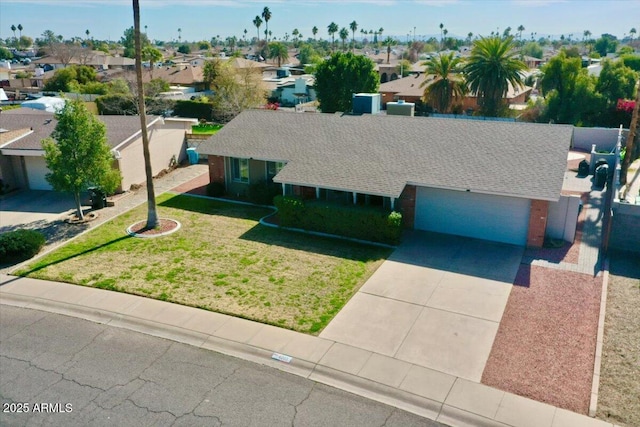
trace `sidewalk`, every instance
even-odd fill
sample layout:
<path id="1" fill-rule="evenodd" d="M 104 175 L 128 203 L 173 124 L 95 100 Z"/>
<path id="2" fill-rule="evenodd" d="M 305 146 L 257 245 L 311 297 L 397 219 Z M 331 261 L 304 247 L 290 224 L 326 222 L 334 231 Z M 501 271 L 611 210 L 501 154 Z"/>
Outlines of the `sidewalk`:
<path id="1" fill-rule="evenodd" d="M 452 426 L 579 427 L 613 426 L 612 424 L 567 411 L 454 376 L 337 342 L 221 314 L 121 293 L 54 282 L 0 275 L 0 304 L 48 311 L 132 330 L 208 349 L 280 369 L 384 403 Z M 273 359 L 279 355 L 273 353 L 291 356 L 290 363 Z"/>

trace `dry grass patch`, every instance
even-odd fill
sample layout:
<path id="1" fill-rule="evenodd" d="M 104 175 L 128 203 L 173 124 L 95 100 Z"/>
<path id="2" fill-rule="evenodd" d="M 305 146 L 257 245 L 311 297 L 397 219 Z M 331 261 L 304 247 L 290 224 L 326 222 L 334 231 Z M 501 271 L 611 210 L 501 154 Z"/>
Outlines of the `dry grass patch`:
<path id="1" fill-rule="evenodd" d="M 640 426 L 640 263 L 638 263 L 638 256 L 627 253 L 614 253 L 611 255 L 610 276 L 608 290 L 603 352 L 597 413 L 599 418 L 621 425 L 630 426 Z"/>
<path id="2" fill-rule="evenodd" d="M 317 333 L 327 324 L 390 253 L 387 249 L 288 232 L 259 225 L 258 219 L 271 211 L 265 209 L 185 196 L 164 195 L 158 199 L 160 216 L 179 220 L 183 227 L 176 233 L 157 239 L 141 239 L 128 237 L 125 232 L 126 227 L 146 216 L 146 204 L 103 225 L 23 269 L 19 274 L 28 276 L 126 292 L 230 314 L 303 332 Z"/>

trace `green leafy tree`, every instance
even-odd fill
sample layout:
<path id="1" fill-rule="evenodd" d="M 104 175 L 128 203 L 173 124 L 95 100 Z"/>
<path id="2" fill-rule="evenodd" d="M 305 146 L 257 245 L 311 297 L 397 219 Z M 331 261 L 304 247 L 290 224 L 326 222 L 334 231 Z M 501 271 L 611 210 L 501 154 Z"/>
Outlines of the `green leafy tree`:
<path id="1" fill-rule="evenodd" d="M 586 70 L 581 67 L 581 58 L 569 58 L 562 52 L 550 60 L 542 69 L 544 74 L 540 84 L 547 103 L 546 110 L 541 116 L 542 121 L 567 124 L 572 124 L 580 126 L 594 126 L 601 121 L 602 111 L 606 109 L 606 101 L 595 89 L 596 81 L 594 77 L 589 76 Z"/>
<path id="2" fill-rule="evenodd" d="M 75 81 L 77 85 L 77 75 L 75 67 L 67 67 L 60 69 L 56 70 L 52 78 L 46 81 L 44 88 L 45 91 L 64 92 L 71 92 L 73 83 Z"/>
<path id="3" fill-rule="evenodd" d="M 206 61 L 203 67 L 203 79 L 207 90 L 211 89 L 212 84 L 218 76 L 220 72 L 221 63 L 219 59 L 215 59 Z"/>
<path id="4" fill-rule="evenodd" d="M 412 63 L 406 59 L 401 59 L 396 66 L 396 71 L 397 75 L 401 78 L 407 77 L 411 72 L 412 70 Z"/>
<path id="5" fill-rule="evenodd" d="M 603 60 L 602 68 L 595 87 L 596 91 L 603 95 L 607 102 L 609 108 L 613 108 L 619 99 L 630 99 L 634 96 L 636 83 L 639 78 L 639 73 L 626 66 L 623 62 L 619 61 L 614 62 L 609 60 Z"/>
<path id="6" fill-rule="evenodd" d="M 280 42 L 270 42 L 269 45 L 269 58 L 277 61 L 278 68 L 280 67 L 282 62 L 287 61 L 289 57 L 288 56 L 288 50 L 285 44 Z"/>
<path id="7" fill-rule="evenodd" d="M 13 55 L 10 50 L 4 47 L 0 47 L 0 59 L 12 59 L 13 57 Z"/>
<path id="8" fill-rule="evenodd" d="M 316 50 L 309 44 L 304 44 L 300 47 L 298 59 L 302 65 L 309 64 L 314 64 L 321 63 L 322 59 Z"/>
<path id="9" fill-rule="evenodd" d="M 526 65 L 516 57 L 514 41 L 512 36 L 504 38 L 496 36 L 487 38 L 482 37 L 474 42 L 471 54 L 464 68 L 464 73 L 471 91 L 477 94 L 478 100 L 482 114 L 489 116 L 497 116 L 503 104 L 503 98 L 508 93 L 509 83 L 514 87 L 519 87 L 523 85 L 522 72 L 527 69 Z"/>
<path id="10" fill-rule="evenodd" d="M 601 57 L 606 57 L 607 53 L 611 53 L 615 52 L 617 48 L 618 42 L 616 37 L 609 34 L 602 34 L 601 38 L 597 39 L 594 45 L 594 49 L 599 53 Z"/>
<path id="11" fill-rule="evenodd" d="M 47 167 L 51 172 L 46 175 L 46 179 L 56 191 L 69 192 L 74 196 L 78 218 L 84 219 L 81 203 L 80 193 L 91 186 L 98 186 L 108 193 L 113 192 L 122 180 L 119 170 L 112 168 L 113 158 L 110 147 L 107 143 L 105 125 L 89 112 L 82 101 L 67 101 L 61 110 L 56 113 L 57 125 L 51 137 L 42 141 Z"/>
<path id="12" fill-rule="evenodd" d="M 362 92 L 377 93 L 379 85 L 379 77 L 374 64 L 369 58 L 349 52 L 347 53 L 338 52 L 331 55 L 331 57 L 317 66 L 315 88 L 322 112 L 330 113 L 340 111 L 347 112 L 352 110 L 352 94 Z"/>
<path id="13" fill-rule="evenodd" d="M 535 42 L 527 42 L 521 49 L 521 53 L 524 55 L 540 59 L 542 59 L 543 55 L 543 50 L 539 43 Z"/>
<path id="14" fill-rule="evenodd" d="M 121 38 L 120 43 L 124 48 L 124 52 L 123 56 L 130 58 L 135 58 L 135 47 L 134 28 L 130 27 L 124 31 L 124 33 Z M 141 42 L 143 47 L 151 44 L 146 34 L 141 34 Z"/>
<path id="15" fill-rule="evenodd" d="M 624 55 L 620 57 L 620 58 L 624 65 L 628 67 L 637 72 L 640 72 L 640 55 Z"/>
<path id="16" fill-rule="evenodd" d="M 191 49 L 189 45 L 187 44 L 183 44 L 179 46 L 177 50 L 180 53 L 185 54 L 189 54 L 191 53 Z"/>
<path id="17" fill-rule="evenodd" d="M 466 84 L 459 74 L 459 67 L 461 59 L 455 57 L 453 52 L 446 55 L 438 55 L 433 57 L 428 61 L 422 64 L 426 66 L 425 73 L 436 76 L 433 81 L 426 81 L 422 83 L 421 87 L 425 87 L 424 91 L 423 100 L 442 113 L 449 113 L 453 99 L 457 99 L 461 100 L 466 91 Z"/>
<path id="18" fill-rule="evenodd" d="M 332 38 L 332 51 L 335 51 L 335 35 L 339 30 L 339 29 L 338 25 L 333 22 L 330 23 L 327 28 L 328 29 L 328 33 Z"/>
<path id="19" fill-rule="evenodd" d="M 199 42 L 198 45 L 199 50 L 209 50 L 211 47 L 211 45 L 209 41 L 203 40 Z"/>

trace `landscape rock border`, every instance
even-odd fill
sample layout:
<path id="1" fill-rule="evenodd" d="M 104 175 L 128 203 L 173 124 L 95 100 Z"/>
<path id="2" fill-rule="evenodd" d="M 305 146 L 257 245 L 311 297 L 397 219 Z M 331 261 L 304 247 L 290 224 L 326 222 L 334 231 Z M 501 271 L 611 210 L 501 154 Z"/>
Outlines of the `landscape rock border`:
<path id="1" fill-rule="evenodd" d="M 165 236 L 173 233 L 177 231 L 181 228 L 181 223 L 176 220 L 170 219 L 162 218 L 158 220 L 159 222 L 159 227 L 152 229 L 145 229 L 146 220 L 139 221 L 133 224 L 126 229 L 127 234 L 133 237 L 146 238 L 153 238 Z"/>

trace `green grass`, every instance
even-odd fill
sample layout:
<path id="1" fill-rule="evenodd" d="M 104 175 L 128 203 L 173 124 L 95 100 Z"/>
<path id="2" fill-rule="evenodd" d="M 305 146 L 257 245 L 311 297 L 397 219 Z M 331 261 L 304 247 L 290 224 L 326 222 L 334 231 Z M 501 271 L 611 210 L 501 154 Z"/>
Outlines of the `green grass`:
<path id="1" fill-rule="evenodd" d="M 265 227 L 258 223 L 258 219 L 272 211 L 266 209 L 185 196 L 164 195 L 158 198 L 159 217 L 176 219 L 183 224 L 178 232 L 161 238 L 143 239 L 128 237 L 125 231 L 128 226 L 146 217 L 146 205 L 141 206 L 97 228 L 22 269 L 19 274 L 136 294 L 220 312 L 309 333 L 319 333 L 388 255 L 389 249 L 312 236 Z"/>
<path id="2" fill-rule="evenodd" d="M 223 126 L 224 125 L 214 124 L 200 124 L 198 125 L 193 125 L 192 128 L 192 133 L 195 134 L 205 134 L 212 135 L 218 132 Z"/>

